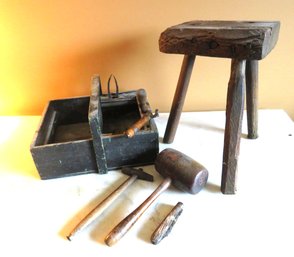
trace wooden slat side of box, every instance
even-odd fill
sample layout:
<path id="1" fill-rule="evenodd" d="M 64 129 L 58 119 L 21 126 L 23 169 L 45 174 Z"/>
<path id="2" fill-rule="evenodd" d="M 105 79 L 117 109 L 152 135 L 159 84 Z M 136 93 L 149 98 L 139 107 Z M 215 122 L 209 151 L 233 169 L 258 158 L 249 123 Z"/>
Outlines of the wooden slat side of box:
<path id="1" fill-rule="evenodd" d="M 105 150 L 107 162 L 108 169 L 116 169 L 125 166 L 140 166 L 154 163 L 154 161 L 157 155 L 159 150 L 158 137 L 158 133 L 153 131 L 143 132 L 139 133 L 132 138 L 128 138 L 124 135 L 114 137 L 110 136 L 103 137 L 103 142 Z"/>
<path id="2" fill-rule="evenodd" d="M 56 178 L 75 175 L 82 174 L 97 172 L 97 168 L 94 153 L 92 140 L 82 140 L 70 142 L 51 144 L 50 145 L 31 147 L 31 153 L 41 178 L 46 179 Z"/>

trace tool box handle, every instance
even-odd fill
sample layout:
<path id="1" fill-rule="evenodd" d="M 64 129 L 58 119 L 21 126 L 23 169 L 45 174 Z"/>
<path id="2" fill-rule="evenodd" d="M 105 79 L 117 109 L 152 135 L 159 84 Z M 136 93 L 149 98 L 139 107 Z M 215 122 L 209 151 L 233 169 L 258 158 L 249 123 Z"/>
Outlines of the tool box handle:
<path id="1" fill-rule="evenodd" d="M 114 98 L 118 98 L 119 94 L 119 89 L 117 81 L 114 75 L 112 74 L 111 74 L 108 80 L 108 97 L 109 99 Z M 115 83 L 116 91 L 114 94 L 111 94 L 110 89 L 111 83 L 110 83 L 112 78 L 113 78 Z"/>
<path id="2" fill-rule="evenodd" d="M 100 100 L 101 88 L 101 83 L 99 75 L 95 75 L 92 79 L 92 83 L 90 100 L 89 107 L 88 118 L 93 141 L 93 145 L 95 156 L 98 172 L 99 174 L 103 174 L 107 173 L 108 169 L 107 164 L 105 151 L 103 143 L 102 134 L 103 125 L 102 114 L 102 109 Z"/>

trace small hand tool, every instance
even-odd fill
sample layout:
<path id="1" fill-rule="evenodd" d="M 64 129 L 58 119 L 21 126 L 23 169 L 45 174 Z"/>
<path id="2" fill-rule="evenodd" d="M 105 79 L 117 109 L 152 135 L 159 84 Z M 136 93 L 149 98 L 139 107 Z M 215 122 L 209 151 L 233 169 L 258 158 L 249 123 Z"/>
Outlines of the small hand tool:
<path id="1" fill-rule="evenodd" d="M 142 118 L 141 118 L 137 121 L 129 128 L 125 131 L 125 133 L 129 139 L 130 138 L 133 137 L 138 131 L 150 121 L 150 119 L 154 118 L 159 116 L 158 111 L 158 109 L 156 109 L 154 114 L 150 113 L 152 112 L 144 114 Z"/>
<path id="2" fill-rule="evenodd" d="M 170 212 L 159 225 L 153 233 L 151 237 L 151 242 L 156 245 L 157 244 L 163 239 L 167 236 L 168 236 L 176 222 L 178 218 L 181 214 L 183 210 L 183 203 L 179 202 L 178 202 Z"/>
<path id="3" fill-rule="evenodd" d="M 138 91 L 137 89 L 136 95 L 137 101 L 140 107 L 141 113 L 144 115 L 129 128 L 125 131 L 125 133 L 129 139 L 130 138 L 133 137 L 138 131 L 150 121 L 150 119 L 154 118 L 159 116 L 158 111 L 158 109 L 156 109 L 154 114 L 152 114 L 152 111 L 149 103 L 147 99 L 147 95 L 145 90 L 143 89 L 139 89 Z"/>
<path id="4" fill-rule="evenodd" d="M 153 176 L 145 172 L 144 172 L 142 168 L 138 168 L 138 169 L 127 167 L 123 167 L 122 169 L 122 173 L 131 176 L 126 180 L 114 191 L 109 195 L 90 212 L 73 230 L 67 237 L 70 241 L 80 232 L 89 225 L 107 209 L 125 190 L 138 179 L 140 179 L 148 181 L 153 181 Z"/>
<path id="5" fill-rule="evenodd" d="M 141 216 L 147 209 L 157 198 L 160 194 L 166 190 L 171 184 L 173 182 L 174 186 L 180 189 L 188 192 L 192 194 L 198 193 L 206 184 L 208 177 L 208 171 L 200 164 L 191 158 L 176 150 L 168 148 L 162 151 L 157 157 L 155 161 L 155 169 L 165 178 L 155 191 L 138 207 L 118 224 L 105 238 L 105 242 L 108 246 L 112 246 L 114 244 L 123 237 Z"/>

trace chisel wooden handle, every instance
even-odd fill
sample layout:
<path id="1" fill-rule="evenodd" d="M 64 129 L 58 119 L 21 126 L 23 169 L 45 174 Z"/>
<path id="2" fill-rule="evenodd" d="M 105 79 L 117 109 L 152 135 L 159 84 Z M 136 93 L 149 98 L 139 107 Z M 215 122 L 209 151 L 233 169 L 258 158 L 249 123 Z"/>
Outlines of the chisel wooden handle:
<path id="1" fill-rule="evenodd" d="M 105 239 L 105 243 L 109 246 L 111 246 L 121 239 L 129 230 L 141 216 L 147 209 L 159 196 L 162 193 L 170 186 L 172 180 L 168 177 L 164 179 L 164 180 L 157 188 L 144 202 L 125 218 L 115 227 L 112 230 L 106 237 Z"/>
<path id="2" fill-rule="evenodd" d="M 144 116 L 133 124 L 130 128 L 125 131 L 125 134 L 130 138 L 134 136 L 145 124 L 147 124 L 151 117 L 149 116 L 151 115 L 144 115 Z"/>

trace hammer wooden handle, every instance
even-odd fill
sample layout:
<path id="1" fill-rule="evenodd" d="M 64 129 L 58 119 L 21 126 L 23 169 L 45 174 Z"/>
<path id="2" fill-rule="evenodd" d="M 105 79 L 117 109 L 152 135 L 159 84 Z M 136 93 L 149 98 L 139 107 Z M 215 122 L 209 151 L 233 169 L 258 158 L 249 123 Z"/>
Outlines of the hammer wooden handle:
<path id="1" fill-rule="evenodd" d="M 137 175 L 133 175 L 126 180 L 114 191 L 110 194 L 100 203 L 79 223 L 67 237 L 70 241 L 72 240 L 74 236 L 78 234 L 80 232 L 90 224 L 99 216 L 117 199 L 129 186 L 135 182 L 138 176 Z"/>
<path id="2" fill-rule="evenodd" d="M 159 196 L 162 193 L 170 186 L 172 180 L 169 177 L 164 179 L 164 180 L 157 188 L 144 202 L 125 218 L 115 227 L 112 230 L 106 237 L 105 239 L 105 243 L 109 246 L 111 246 L 120 240 L 129 230 L 141 216 L 147 209 Z"/>

